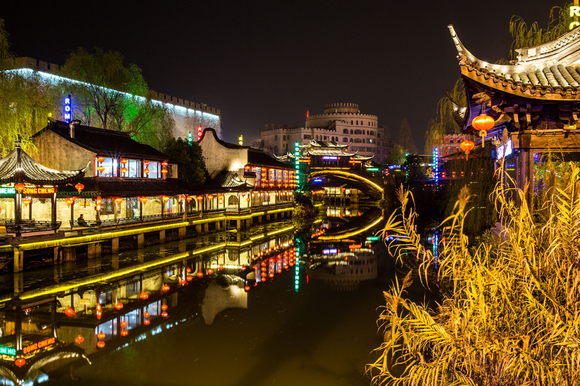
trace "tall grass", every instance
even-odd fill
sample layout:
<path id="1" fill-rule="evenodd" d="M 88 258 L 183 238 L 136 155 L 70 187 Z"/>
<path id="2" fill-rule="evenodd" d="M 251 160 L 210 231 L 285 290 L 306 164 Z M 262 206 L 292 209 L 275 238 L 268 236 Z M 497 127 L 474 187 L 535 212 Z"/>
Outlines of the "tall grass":
<path id="1" fill-rule="evenodd" d="M 514 190 L 521 204 L 508 199 L 501 186 L 497 186 L 491 198 L 495 203 L 503 229 L 498 238 L 488 233 L 478 245 L 470 245 L 463 231 L 470 194 L 467 188 L 462 189 L 452 215 L 443 221 L 444 234 L 439 247 L 438 270 L 432 252 L 424 248 L 415 227 L 416 214 L 413 209 L 412 193 L 398 190 L 400 209 L 391 215 L 382 233 L 400 237 L 397 244 L 392 244 L 397 260 L 409 269 L 408 275 L 383 294 L 386 301 L 378 323 L 385 340 L 377 350 L 379 358 L 367 367 L 374 385 L 543 385 L 580 385 L 580 181 L 580 168 L 570 164 L 565 184 L 553 184 L 542 208 L 542 223 L 535 221 L 522 190 Z M 441 301 L 432 307 L 409 300 L 406 291 L 414 280 L 420 280 L 423 286 L 439 293 Z"/>

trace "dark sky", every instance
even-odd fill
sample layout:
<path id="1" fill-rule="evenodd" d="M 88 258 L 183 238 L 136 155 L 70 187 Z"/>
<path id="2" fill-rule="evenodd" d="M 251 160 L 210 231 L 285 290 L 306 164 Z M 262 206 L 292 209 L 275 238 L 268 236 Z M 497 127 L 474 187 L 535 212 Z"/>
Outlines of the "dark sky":
<path id="1" fill-rule="evenodd" d="M 435 114 L 438 100 L 450 90 L 459 76 L 456 53 L 446 25 L 453 24 L 461 40 L 474 55 L 489 62 L 508 57 L 511 39 L 508 29 L 510 17 L 516 13 L 530 23 L 538 20 L 545 27 L 551 6 L 565 6 L 566 2 L 529 0 L 441 1 L 354 0 L 304 1 L 196 1 L 86 1 L 64 2 L 11 0 L 3 2 L 0 12 L 11 38 L 12 49 L 16 54 L 60 64 L 73 49 L 98 47 L 121 52 L 128 63 L 134 63 L 140 67 L 151 89 L 167 94 L 221 109 L 224 139 L 237 143 L 237 136 L 244 133 L 245 145 L 258 138 L 266 123 L 303 126 L 307 109 L 312 114 L 322 113 L 324 104 L 340 102 L 359 102 L 362 113 L 375 114 L 396 140 L 401 120 L 408 118 L 418 149 L 422 150 L 427 123 Z"/>

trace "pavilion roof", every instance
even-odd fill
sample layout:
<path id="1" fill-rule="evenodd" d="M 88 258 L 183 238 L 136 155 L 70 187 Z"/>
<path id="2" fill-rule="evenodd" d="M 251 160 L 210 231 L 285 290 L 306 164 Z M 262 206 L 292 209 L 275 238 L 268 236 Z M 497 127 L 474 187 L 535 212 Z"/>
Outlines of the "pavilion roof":
<path id="1" fill-rule="evenodd" d="M 20 146 L 20 139 L 15 140 L 15 148 L 5 157 L 0 160 L 0 183 L 25 182 L 31 183 L 37 185 L 57 185 L 75 182 L 85 175 L 86 167 L 80 170 L 70 171 L 64 171 L 52 169 L 44 166 L 33 160 Z"/>
<path id="2" fill-rule="evenodd" d="M 580 27 L 562 35 L 553 41 L 530 47 L 518 48 L 518 60 L 513 64 L 495 64 L 489 63 L 474 56 L 460 41 L 452 25 L 448 26 L 458 53 L 458 57 L 462 75 L 481 84 L 506 93 L 527 98 L 560 101 L 575 101 L 580 100 L 580 40 Z"/>
<path id="3" fill-rule="evenodd" d="M 170 178 L 164 180 L 160 179 L 117 178 L 84 178 L 80 181 L 85 187 L 79 194 L 73 186 L 66 186 L 60 189 L 58 193 L 61 196 L 71 195 L 81 197 L 95 197 L 99 196 L 108 197 L 133 197 L 144 196 L 173 195 L 190 194 L 195 191 L 202 190 L 200 186 L 194 186 L 182 180 Z"/>

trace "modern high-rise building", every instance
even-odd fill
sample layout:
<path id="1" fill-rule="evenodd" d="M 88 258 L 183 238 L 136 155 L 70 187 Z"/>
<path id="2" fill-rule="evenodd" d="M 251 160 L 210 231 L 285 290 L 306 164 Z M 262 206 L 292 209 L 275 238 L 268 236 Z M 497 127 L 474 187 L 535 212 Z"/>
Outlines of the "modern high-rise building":
<path id="1" fill-rule="evenodd" d="M 342 145 L 348 145 L 349 151 L 364 156 L 374 156 L 374 160 L 381 162 L 387 157 L 392 147 L 392 141 L 386 137 L 385 129 L 378 124 L 378 119 L 377 115 L 364 114 L 360 112 L 359 105 L 354 103 L 335 103 L 325 105 L 323 113 L 307 116 L 304 127 L 291 127 L 276 125 L 266 125 L 266 129 L 261 134 L 261 142 L 259 146 L 268 153 L 280 156 L 294 150 L 294 143 L 298 142 L 302 145 L 309 144 L 311 140 L 324 141 L 332 141 Z"/>

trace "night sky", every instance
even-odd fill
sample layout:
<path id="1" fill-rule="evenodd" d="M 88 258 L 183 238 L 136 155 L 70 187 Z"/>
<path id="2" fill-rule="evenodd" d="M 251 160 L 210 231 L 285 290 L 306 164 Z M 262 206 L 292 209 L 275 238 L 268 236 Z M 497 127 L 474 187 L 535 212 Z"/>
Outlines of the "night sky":
<path id="1" fill-rule="evenodd" d="M 61 64 L 72 50 L 80 46 L 87 48 L 97 47 L 121 52 L 128 63 L 134 63 L 141 68 L 150 88 L 156 91 L 221 109 L 223 135 L 227 141 L 235 143 L 238 135 L 243 134 L 247 145 L 257 139 L 267 123 L 303 126 L 307 109 L 312 114 L 322 113 L 324 104 L 340 102 L 360 103 L 361 112 L 377 115 L 381 124 L 387 128 L 395 140 L 402 120 L 408 118 L 417 147 L 422 151 L 428 120 L 434 118 L 438 100 L 452 88 L 459 75 L 456 52 L 446 25 L 453 24 L 461 40 L 474 55 L 489 62 L 508 57 L 511 41 L 508 29 L 510 16 L 521 15 L 530 24 L 535 20 L 545 27 L 551 7 L 567 5 L 562 1 L 497 0 L 477 1 L 337 1 L 162 1 L 92 1 L 60 2 L 11 0 L 2 3 L 0 17 L 5 20 L 15 54 Z"/>

